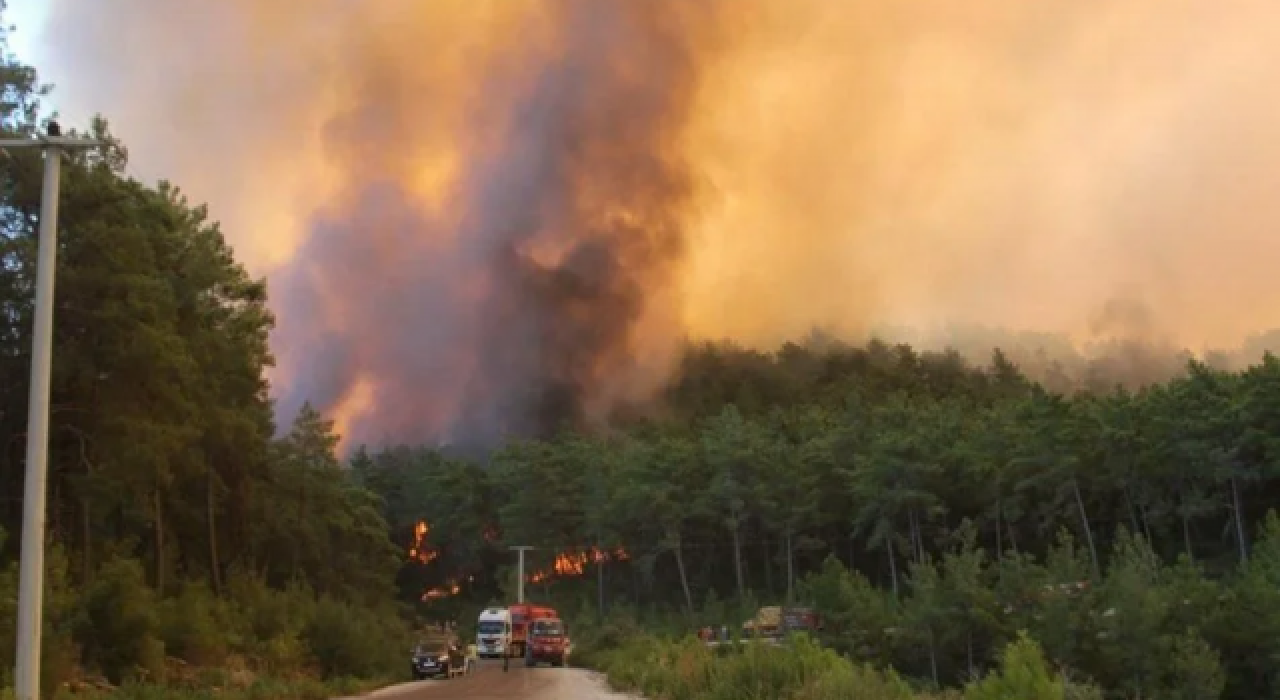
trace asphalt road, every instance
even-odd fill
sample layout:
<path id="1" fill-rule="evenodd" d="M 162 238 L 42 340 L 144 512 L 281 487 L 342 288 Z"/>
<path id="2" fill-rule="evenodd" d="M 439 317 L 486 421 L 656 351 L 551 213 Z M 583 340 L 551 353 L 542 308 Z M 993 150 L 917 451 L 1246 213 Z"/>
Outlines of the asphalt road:
<path id="1" fill-rule="evenodd" d="M 447 680 L 428 680 L 406 683 L 381 689 L 363 697 L 365 700 L 635 700 L 634 696 L 623 695 L 610 691 L 599 674 L 578 669 L 544 667 L 526 668 L 521 664 L 512 664 L 509 671 L 504 672 L 500 661 L 484 660 L 472 674 Z"/>

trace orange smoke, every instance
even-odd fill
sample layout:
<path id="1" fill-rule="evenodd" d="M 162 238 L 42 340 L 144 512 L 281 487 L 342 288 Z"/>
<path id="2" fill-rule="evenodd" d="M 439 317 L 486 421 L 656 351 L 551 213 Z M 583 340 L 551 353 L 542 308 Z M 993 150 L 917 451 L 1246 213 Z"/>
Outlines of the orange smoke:
<path id="1" fill-rule="evenodd" d="M 951 322 L 1062 333 L 1077 342 L 1118 335 L 1180 346 L 1229 346 L 1280 321 L 1280 292 L 1270 264 L 1280 253 L 1280 101 L 1280 8 L 1268 0 L 1044 0 L 861 0 L 731 0 L 694 3 L 583 0 L 370 2 L 312 0 L 304 13 L 285 0 L 190 0 L 186 2 L 50 0 L 48 75 L 61 86 L 53 101 L 71 118 L 105 111 L 128 143 L 141 176 L 169 176 L 212 205 L 240 255 L 270 279 L 281 326 L 274 343 L 282 365 L 273 379 L 286 412 L 306 397 L 339 413 L 357 438 L 489 439 L 602 412 L 615 400 L 642 395 L 661 377 L 681 337 L 731 336 L 752 343 L 799 337 L 816 324 L 855 334 L 886 325 L 910 325 L 925 344 L 946 340 Z"/>

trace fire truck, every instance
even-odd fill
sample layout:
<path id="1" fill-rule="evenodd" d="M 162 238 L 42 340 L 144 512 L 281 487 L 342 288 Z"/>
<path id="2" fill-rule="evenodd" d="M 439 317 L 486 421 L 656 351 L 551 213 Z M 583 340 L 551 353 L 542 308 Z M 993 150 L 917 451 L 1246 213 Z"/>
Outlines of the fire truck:
<path id="1" fill-rule="evenodd" d="M 557 611 L 552 607 L 526 603 L 516 603 L 508 606 L 511 625 L 511 637 L 508 645 L 509 653 L 512 658 L 525 657 L 528 649 L 530 628 L 534 620 L 551 619 L 559 619 Z"/>
<path id="2" fill-rule="evenodd" d="M 556 618 L 536 618 L 531 624 L 528 641 L 529 651 L 525 657 L 525 666 L 530 667 L 542 662 L 558 667 L 565 666 L 569 659 L 571 648 L 568 626 L 563 620 Z"/>

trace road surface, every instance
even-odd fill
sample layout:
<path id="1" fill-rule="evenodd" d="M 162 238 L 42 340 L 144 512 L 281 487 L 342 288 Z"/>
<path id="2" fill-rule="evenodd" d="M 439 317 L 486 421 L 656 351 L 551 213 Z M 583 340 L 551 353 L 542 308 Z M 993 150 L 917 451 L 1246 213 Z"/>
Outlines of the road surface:
<path id="1" fill-rule="evenodd" d="M 400 684 L 381 689 L 360 698 L 362 700 L 637 700 L 636 696 L 620 694 L 610 691 L 599 674 L 581 669 L 540 667 L 529 669 L 520 664 L 512 664 L 509 671 L 503 672 L 501 662 L 489 660 L 481 662 L 472 674 L 447 680 L 427 680 Z"/>

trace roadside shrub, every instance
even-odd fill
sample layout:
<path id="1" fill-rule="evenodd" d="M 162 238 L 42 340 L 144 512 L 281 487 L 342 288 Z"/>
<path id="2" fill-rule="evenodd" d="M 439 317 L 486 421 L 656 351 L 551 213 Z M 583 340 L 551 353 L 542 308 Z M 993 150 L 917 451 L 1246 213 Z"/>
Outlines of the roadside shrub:
<path id="1" fill-rule="evenodd" d="M 326 678 L 341 676 L 373 677 L 378 676 L 400 676 L 406 673 L 407 653 L 410 643 L 402 625 L 392 613 L 380 613 L 356 607 L 325 597 L 318 601 L 312 617 L 304 628 L 302 638 Z"/>
<path id="2" fill-rule="evenodd" d="M 155 680 L 163 680 L 164 643 L 158 638 L 155 599 L 151 589 L 146 585 L 142 567 L 135 559 L 118 558 L 103 565 L 82 598 L 82 613 L 75 636 L 82 646 L 86 662 L 98 668 L 114 684 L 140 675 Z"/>
<path id="3" fill-rule="evenodd" d="M 233 642 L 233 634 L 226 605 L 215 598 L 207 586 L 201 583 L 186 583 L 178 596 L 164 601 L 160 606 L 158 612 L 160 632 L 167 653 L 192 664 L 204 666 L 217 666 L 225 661 Z"/>
<path id="4" fill-rule="evenodd" d="M 1052 673 L 1038 644 L 1024 632 L 1020 632 L 1018 639 L 1006 647 L 1001 656 L 1000 667 L 982 679 L 969 685 L 964 695 L 965 700 L 1065 700 L 1064 683 Z"/>

